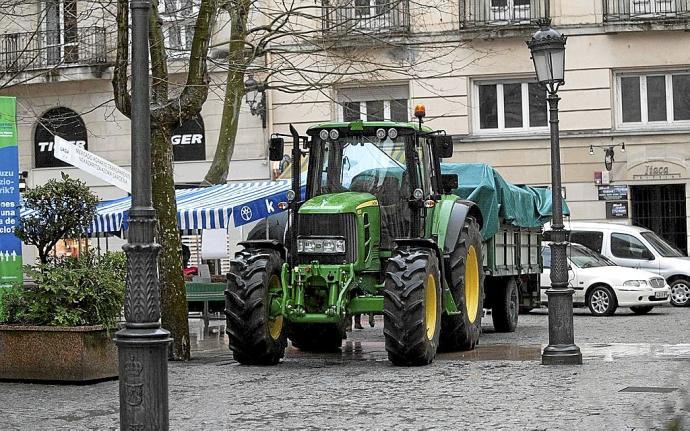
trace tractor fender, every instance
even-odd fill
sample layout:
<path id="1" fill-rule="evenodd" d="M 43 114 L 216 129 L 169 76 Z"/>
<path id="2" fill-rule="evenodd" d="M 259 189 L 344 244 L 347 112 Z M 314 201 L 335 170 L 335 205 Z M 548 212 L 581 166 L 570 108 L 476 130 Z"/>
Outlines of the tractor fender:
<path id="1" fill-rule="evenodd" d="M 481 213 L 478 207 L 473 202 L 464 200 L 456 200 L 454 203 L 447 220 L 447 226 L 443 244 L 443 254 L 448 255 L 452 252 L 463 229 L 467 217 L 473 217 L 478 223 L 481 229 L 483 222 Z"/>

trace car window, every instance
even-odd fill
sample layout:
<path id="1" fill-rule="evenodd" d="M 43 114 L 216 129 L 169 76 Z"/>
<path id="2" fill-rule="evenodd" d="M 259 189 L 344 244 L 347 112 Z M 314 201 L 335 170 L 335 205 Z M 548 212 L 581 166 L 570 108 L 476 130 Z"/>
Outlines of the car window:
<path id="1" fill-rule="evenodd" d="M 576 266 L 580 268 L 590 268 L 610 266 L 615 265 L 603 256 L 596 252 L 588 248 L 578 244 L 571 244 L 569 248 L 569 260 Z"/>
<path id="2" fill-rule="evenodd" d="M 653 232 L 649 231 L 650 232 L 641 232 L 641 234 L 661 256 L 666 257 L 684 257 L 684 254 L 666 241 L 657 235 Z"/>
<path id="3" fill-rule="evenodd" d="M 639 239 L 631 235 L 619 233 L 612 233 L 611 238 L 611 251 L 612 255 L 619 258 L 634 259 L 647 260 L 653 256 L 651 253 Z"/>
<path id="4" fill-rule="evenodd" d="M 550 247 L 542 247 L 542 252 L 543 268 L 548 269 L 550 268 L 551 252 Z"/>
<path id="5" fill-rule="evenodd" d="M 570 231 L 570 242 L 580 244 L 600 254 L 602 250 L 603 238 L 603 232 L 591 231 Z"/>

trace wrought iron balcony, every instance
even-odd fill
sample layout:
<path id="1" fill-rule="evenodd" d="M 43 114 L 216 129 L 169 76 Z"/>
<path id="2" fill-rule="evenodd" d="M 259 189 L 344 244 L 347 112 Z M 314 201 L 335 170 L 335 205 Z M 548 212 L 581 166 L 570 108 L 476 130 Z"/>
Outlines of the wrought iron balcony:
<path id="1" fill-rule="evenodd" d="M 629 22 L 652 21 L 685 21 L 690 17 L 689 6 L 690 0 L 603 0 L 604 12 L 604 20 L 607 22 Z"/>
<path id="2" fill-rule="evenodd" d="M 461 24 L 462 28 L 469 29 L 479 27 L 524 26 L 530 26 L 538 19 L 544 17 L 545 5 L 546 0 L 460 0 Z"/>
<path id="3" fill-rule="evenodd" d="M 409 0 L 323 0 L 323 18 L 322 22 L 324 36 L 330 37 L 334 36 L 390 33 L 392 34 L 409 32 L 410 28 Z"/>
<path id="4" fill-rule="evenodd" d="M 85 27 L 55 31 L 43 31 L 20 33 L 8 33 L 0 35 L 0 72 L 18 72 L 69 66 L 99 65 L 107 62 L 106 47 L 106 32 L 104 27 Z"/>

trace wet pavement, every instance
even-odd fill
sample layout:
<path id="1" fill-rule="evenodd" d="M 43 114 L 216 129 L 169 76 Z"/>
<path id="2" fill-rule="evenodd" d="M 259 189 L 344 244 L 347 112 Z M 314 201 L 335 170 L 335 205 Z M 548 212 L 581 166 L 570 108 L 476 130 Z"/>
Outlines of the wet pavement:
<path id="1" fill-rule="evenodd" d="M 533 430 L 582 429 L 601 430 L 668 429 L 673 419 L 689 417 L 690 310 L 668 307 L 640 317 L 622 309 L 612 317 L 596 318 L 583 311 L 575 312 L 575 338 L 583 353 L 583 366 L 540 366 L 540 350 L 548 341 L 547 315 L 543 309 L 521 316 L 517 333 L 493 333 L 490 315 L 484 319 L 484 333 L 476 351 L 440 354 L 431 366 L 415 368 L 392 367 L 386 357 L 380 320 L 375 328 L 352 331 L 339 353 L 311 354 L 289 347 L 284 362 L 274 367 L 243 367 L 232 360 L 220 321 L 212 322 L 212 334 L 204 335 L 197 320 L 191 321 L 194 359 L 187 363 L 170 363 L 170 421 L 172 430 L 279 429 L 526 429 Z M 118 429 L 118 384 L 114 381 L 82 386 L 0 383 L 0 430 L 69 429 Z M 676 429 L 690 429 L 688 421 Z"/>

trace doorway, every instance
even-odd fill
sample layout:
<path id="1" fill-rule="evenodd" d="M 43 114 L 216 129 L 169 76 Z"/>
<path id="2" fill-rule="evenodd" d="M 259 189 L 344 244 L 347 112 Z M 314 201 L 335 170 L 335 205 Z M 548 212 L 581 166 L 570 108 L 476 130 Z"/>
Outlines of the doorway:
<path id="1" fill-rule="evenodd" d="M 665 184 L 661 185 L 630 186 L 633 225 L 645 227 L 655 232 L 687 255 L 687 230 L 685 184 Z"/>

